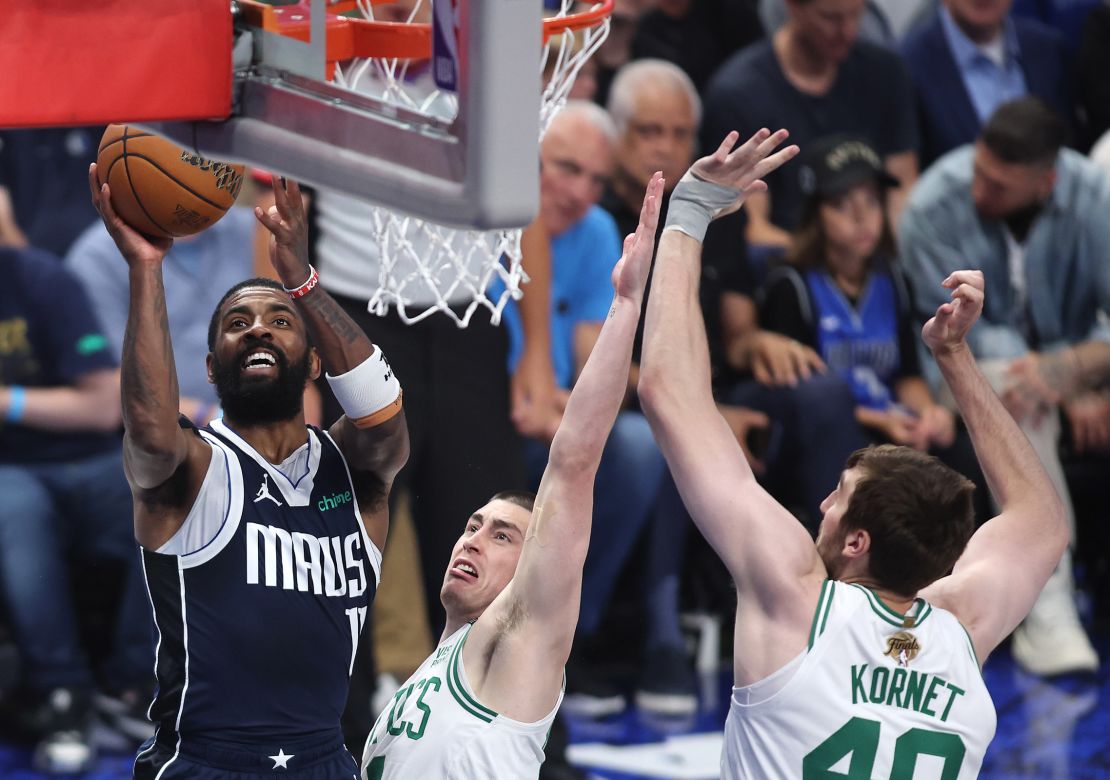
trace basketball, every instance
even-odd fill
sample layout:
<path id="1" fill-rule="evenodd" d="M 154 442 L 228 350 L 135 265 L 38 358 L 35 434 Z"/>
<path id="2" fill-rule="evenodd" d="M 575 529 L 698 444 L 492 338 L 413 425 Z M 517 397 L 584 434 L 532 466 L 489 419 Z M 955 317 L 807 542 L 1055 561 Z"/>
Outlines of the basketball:
<path id="1" fill-rule="evenodd" d="M 234 203 L 242 184 L 245 167 L 202 158 L 157 135 L 124 125 L 110 125 L 102 137 L 97 156 L 98 181 L 109 184 L 112 205 L 121 218 L 135 230 L 150 236 L 173 238 L 195 234 L 209 227 L 221 218 Z"/>

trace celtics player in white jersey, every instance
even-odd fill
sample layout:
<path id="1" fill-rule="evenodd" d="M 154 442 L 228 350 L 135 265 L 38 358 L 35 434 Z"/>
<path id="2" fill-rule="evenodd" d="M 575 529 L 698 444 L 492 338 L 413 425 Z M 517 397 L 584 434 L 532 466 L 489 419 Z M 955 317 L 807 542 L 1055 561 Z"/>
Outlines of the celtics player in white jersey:
<path id="1" fill-rule="evenodd" d="M 1033 451 L 978 369 L 964 339 L 984 306 L 981 273 L 963 270 L 941 281 L 953 296 L 924 327 L 923 334 L 967 424 L 985 475 L 1003 511 L 972 534 L 971 484 L 935 460 L 910 449 L 886 445 L 856 452 L 824 504 L 816 546 L 801 524 L 760 487 L 710 394 L 709 359 L 697 296 L 701 243 L 708 222 L 739 207 L 746 193 L 764 190 L 760 176 L 798 152 L 794 145 L 775 152 L 788 133 L 761 131 L 740 147 L 733 132 L 712 155 L 698 160 L 674 190 L 653 276 L 638 395 L 692 517 L 730 571 L 737 590 L 733 697 L 726 726 L 721 775 L 727 780 L 743 778 L 974 778 L 997 721 L 978 666 L 1026 615 L 1064 550 L 1068 536 L 1061 503 Z"/>
<path id="2" fill-rule="evenodd" d="M 625 239 L 623 255 L 613 271 L 614 302 L 597 341 L 569 397 L 534 503 L 530 494 L 504 493 L 496 496 L 467 519 L 448 565 L 440 595 L 448 618 L 438 647 L 406 682 L 374 723 L 363 754 L 364 778 L 518 780 L 537 777 L 544 755 L 543 748 L 562 697 L 563 675 L 579 613 L 583 567 L 590 539 L 594 477 L 607 439 L 624 397 L 633 345 L 653 252 L 663 180 L 657 172 L 648 187 L 636 232 Z"/>

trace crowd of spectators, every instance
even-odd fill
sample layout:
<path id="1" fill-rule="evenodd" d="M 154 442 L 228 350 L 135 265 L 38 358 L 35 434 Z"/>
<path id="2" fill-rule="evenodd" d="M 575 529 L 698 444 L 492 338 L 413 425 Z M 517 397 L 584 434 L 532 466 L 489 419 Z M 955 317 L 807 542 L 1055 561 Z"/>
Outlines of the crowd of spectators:
<path id="1" fill-rule="evenodd" d="M 728 131 L 788 128 L 803 157 L 768 177 L 769 190 L 709 228 L 699 293 L 710 345 L 718 406 L 760 479 L 814 533 L 847 454 L 873 442 L 893 442 L 932 452 L 978 484 L 980 521 L 992 508 L 963 427 L 916 335 L 943 293 L 939 282 L 959 267 L 983 270 L 988 303 L 970 344 L 1009 409 L 1030 437 L 1069 509 L 1074 545 L 1011 644 L 1018 663 L 1037 675 L 1095 671 L 1099 663 L 1077 608 L 1075 563 L 1086 564 L 1080 586 L 1098 594 L 1094 572 L 1105 569 L 1105 472 L 1110 463 L 1110 72 L 1110 0 L 617 0 L 611 37 L 584 70 L 572 100 L 541 143 L 541 214 L 525 234 L 525 266 L 534 281 L 498 326 L 485 317 L 462 331 L 444 317 L 406 326 L 394 311 L 378 318 L 365 310 L 377 280 L 375 240 L 365 204 L 322 189 L 312 195 L 313 255 L 323 285 L 389 354 L 403 385 L 413 454 L 396 484 L 415 532 L 416 549 L 392 541 L 385 557 L 421 573 L 411 588 L 378 596 L 435 635 L 442 625 L 438 568 L 470 512 L 497 491 L 535 486 L 569 390 L 590 353 L 613 296 L 611 274 L 653 171 L 663 170 L 669 192 L 701 149 L 714 148 Z M 0 691 L 4 734 L 22 730 L 38 742 L 38 766 L 49 772 L 55 755 L 93 757 L 92 721 L 127 716 L 149 692 L 150 621 L 131 535 L 130 501 L 121 464 L 118 366 L 127 312 L 127 269 L 90 208 L 85 178 L 101 128 L 0 131 L 0 259 L 10 281 L 0 299 L 0 630 L 18 650 L 16 685 Z M 706 595 L 705 555 L 635 399 L 639 338 L 627 394 L 596 479 L 594 531 L 585 569 L 580 624 L 568 670 L 566 707 L 597 716 L 618 712 L 632 692 L 640 709 L 664 716 L 690 716 L 697 707 L 697 684 L 679 616 L 687 608 L 717 609 L 727 625 L 731 608 Z M 168 315 L 177 354 L 182 414 L 201 425 L 220 413 L 200 366 L 207 351 L 205 325 L 219 295 L 252 272 L 253 216 L 244 207 L 192 240 L 179 240 L 166 260 Z M 379 670 L 404 680 L 405 659 L 376 670 L 368 640 L 354 676 L 349 739 L 354 744 L 374 718 L 369 702 Z M 79 590 L 100 571 L 90 559 L 115 571 L 102 641 L 90 643 Z M 312 420 L 326 425 L 339 411 L 323 386 Z M 1094 599 L 1094 617 L 1110 617 L 1110 604 Z"/>

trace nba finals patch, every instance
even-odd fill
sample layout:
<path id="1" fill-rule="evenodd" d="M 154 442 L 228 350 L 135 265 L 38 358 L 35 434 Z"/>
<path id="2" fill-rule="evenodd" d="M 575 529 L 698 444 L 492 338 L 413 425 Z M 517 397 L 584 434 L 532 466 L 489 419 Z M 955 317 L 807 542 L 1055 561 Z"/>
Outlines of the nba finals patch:
<path id="1" fill-rule="evenodd" d="M 900 631 L 887 638 L 887 647 L 883 654 L 896 660 L 898 665 L 902 667 L 908 667 L 910 661 L 914 659 L 922 649 L 915 636 L 906 631 Z"/>

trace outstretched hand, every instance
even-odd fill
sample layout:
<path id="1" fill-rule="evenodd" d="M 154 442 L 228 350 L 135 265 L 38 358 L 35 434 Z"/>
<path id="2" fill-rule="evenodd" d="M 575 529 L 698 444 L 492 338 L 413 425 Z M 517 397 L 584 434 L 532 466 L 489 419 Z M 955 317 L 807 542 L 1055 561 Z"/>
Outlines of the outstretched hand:
<path id="1" fill-rule="evenodd" d="M 274 175 L 273 179 L 275 203 L 266 210 L 256 206 L 254 210 L 256 218 L 270 232 L 269 251 L 271 263 L 286 288 L 294 288 L 304 283 L 310 275 L 308 253 L 307 221 L 305 205 L 298 184 L 294 181 Z"/>
<path id="2" fill-rule="evenodd" d="M 981 271 L 973 270 L 954 271 L 941 285 L 951 290 L 952 300 L 939 306 L 935 315 L 923 327 L 922 336 L 926 344 L 936 356 L 953 353 L 967 348 L 966 336 L 982 312 L 984 299 L 984 276 Z"/>
<path id="3" fill-rule="evenodd" d="M 88 177 L 92 202 L 99 215 L 122 255 L 129 265 L 140 264 L 159 264 L 173 244 L 173 239 L 169 238 L 147 236 L 130 227 L 115 211 L 111 201 L 111 192 L 107 183 L 100 184 L 97 171 L 97 166 L 94 162 L 89 168 Z"/>
<path id="4" fill-rule="evenodd" d="M 653 256 L 662 195 L 664 188 L 664 180 L 661 172 L 655 172 L 647 187 L 636 231 L 625 238 L 622 256 L 614 268 L 612 278 L 613 285 L 618 297 L 634 300 L 638 304 L 642 301 Z"/>
<path id="5" fill-rule="evenodd" d="M 767 187 L 763 178 L 796 156 L 800 150 L 796 144 L 775 151 L 789 136 L 788 130 L 781 129 L 773 133 L 764 128 L 757 132 L 738 148 L 733 149 L 740 136 L 736 131 L 730 132 L 714 152 L 695 161 L 687 175 L 700 180 L 732 188 L 738 192 L 738 197 L 731 205 L 712 215 L 715 219 L 734 212 L 739 208 L 748 194 L 765 191 Z"/>

